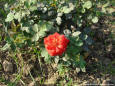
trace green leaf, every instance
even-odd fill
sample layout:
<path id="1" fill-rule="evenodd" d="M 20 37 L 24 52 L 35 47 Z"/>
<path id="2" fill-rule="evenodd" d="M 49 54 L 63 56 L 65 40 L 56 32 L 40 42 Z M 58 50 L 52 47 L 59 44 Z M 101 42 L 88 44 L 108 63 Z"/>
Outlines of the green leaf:
<path id="1" fill-rule="evenodd" d="M 81 11 L 83 13 L 87 12 L 85 11 L 87 10 L 83 8 Z"/>
<path id="2" fill-rule="evenodd" d="M 44 59 L 46 63 L 50 63 L 51 62 L 51 58 L 45 48 L 42 48 L 41 51 L 41 56 L 45 58 Z"/>
<path id="3" fill-rule="evenodd" d="M 112 13 L 115 12 L 115 9 L 113 8 L 108 8 L 107 11 L 108 9 L 108 13 Z"/>
<path id="4" fill-rule="evenodd" d="M 37 24 L 34 24 L 33 28 L 32 28 L 34 32 L 36 32 L 36 34 L 34 34 L 33 39 L 32 37 L 32 41 L 38 41 L 40 37 L 41 38 L 45 36 L 46 36 L 46 32 L 51 30 L 52 26 L 53 25 L 48 22 L 41 21 Z"/>
<path id="5" fill-rule="evenodd" d="M 57 24 L 60 25 L 62 21 L 61 18 L 62 17 L 57 17 L 56 20 Z"/>
<path id="6" fill-rule="evenodd" d="M 86 1 L 83 6 L 84 8 L 89 9 L 92 7 L 92 2 L 90 1 Z"/>
<path id="7" fill-rule="evenodd" d="M 7 22 L 9 22 L 13 20 L 14 18 L 14 13 L 10 12 L 7 16 L 8 17 L 4 20 Z"/>
<path id="8" fill-rule="evenodd" d="M 76 72 L 79 73 L 80 72 L 80 68 L 76 67 Z"/>
<path id="9" fill-rule="evenodd" d="M 51 58 L 48 54 L 48 56 L 44 58 L 44 59 L 46 63 L 51 63 Z"/>
<path id="10" fill-rule="evenodd" d="M 30 6 L 30 0 L 24 2 L 24 7 L 25 5 L 28 9 Z"/>
<path id="11" fill-rule="evenodd" d="M 46 26 L 48 32 L 49 31 L 51 30 L 53 26 L 51 22 L 46 22 Z"/>
<path id="12" fill-rule="evenodd" d="M 64 75 L 66 71 L 66 68 L 65 70 L 62 64 L 58 64 L 57 70 L 58 68 L 59 75 Z"/>
<path id="13" fill-rule="evenodd" d="M 86 72 L 85 66 L 86 62 L 84 60 L 82 56 L 80 56 L 80 60 L 79 64 L 80 62 L 80 67 L 82 71 L 82 72 Z"/>
<path id="14" fill-rule="evenodd" d="M 33 28 L 32 28 L 34 32 L 38 32 L 38 25 L 36 24 L 34 24 Z"/>
<path id="15" fill-rule="evenodd" d="M 41 21 L 37 24 L 40 26 L 37 27 L 41 28 L 39 29 L 43 31 L 47 31 L 51 30 L 52 26 L 51 22 L 47 22 Z"/>
<path id="16" fill-rule="evenodd" d="M 33 38 L 32 36 L 32 41 L 38 41 L 39 39 L 39 33 L 35 33 L 37 34 L 34 34 Z"/>
<path id="17" fill-rule="evenodd" d="M 82 56 L 79 54 L 77 54 L 76 58 L 76 62 L 77 66 L 81 69 L 82 72 L 86 72 L 85 66 L 86 62 L 84 60 L 83 56 Z"/>
<path id="18" fill-rule="evenodd" d="M 83 42 L 84 41 L 80 40 L 76 42 L 75 45 L 80 47 L 81 46 L 83 45 Z"/>
<path id="19" fill-rule="evenodd" d="M 10 48 L 10 44 L 8 43 L 7 43 L 3 46 L 4 47 L 0 49 L 4 51 L 9 49 Z"/>
<path id="20" fill-rule="evenodd" d="M 13 17 L 19 21 L 21 20 L 21 16 L 20 12 L 18 12 L 14 15 L 15 16 Z"/>
<path id="21" fill-rule="evenodd" d="M 12 42 L 10 48 L 11 46 L 11 48 L 14 52 L 16 49 L 16 45 Z"/>
<path id="22" fill-rule="evenodd" d="M 102 12 L 105 13 L 106 13 L 106 8 L 102 7 Z"/>
<path id="23" fill-rule="evenodd" d="M 82 72 L 86 72 L 86 68 L 84 67 L 82 68 L 81 69 Z"/>
<path id="24" fill-rule="evenodd" d="M 37 0 L 31 0 L 32 5 L 33 4 L 36 4 L 37 2 Z"/>
<path id="25" fill-rule="evenodd" d="M 62 12 L 66 13 L 70 13 L 71 12 L 71 8 L 70 10 L 67 6 L 65 6 L 62 8 Z"/>
<path id="26" fill-rule="evenodd" d="M 45 31 L 41 30 L 38 32 L 38 36 L 40 37 L 44 37 L 46 35 Z"/>
<path id="27" fill-rule="evenodd" d="M 30 33 L 29 29 L 30 28 L 26 26 L 21 28 L 22 31 L 27 31 L 25 32 Z"/>
<path id="28" fill-rule="evenodd" d="M 76 37 L 78 36 L 82 33 L 80 31 L 77 31 L 72 34 L 75 38 Z"/>
<path id="29" fill-rule="evenodd" d="M 59 61 L 59 56 L 55 56 L 54 60 L 57 65 Z"/>
<path id="30" fill-rule="evenodd" d="M 108 2 L 105 4 L 101 6 L 105 8 L 110 5 L 110 3 Z"/>
<path id="31" fill-rule="evenodd" d="M 98 21 L 98 17 L 94 17 L 92 20 L 93 23 L 97 23 Z"/>
<path id="32" fill-rule="evenodd" d="M 42 48 L 41 51 L 41 56 L 43 57 L 48 56 L 48 53 L 45 48 Z"/>
<path id="33" fill-rule="evenodd" d="M 83 35 L 82 38 L 82 40 L 86 40 L 88 37 L 88 35 Z"/>
<path id="34" fill-rule="evenodd" d="M 30 9 L 30 11 L 34 11 L 37 10 L 37 6 L 31 6 Z"/>

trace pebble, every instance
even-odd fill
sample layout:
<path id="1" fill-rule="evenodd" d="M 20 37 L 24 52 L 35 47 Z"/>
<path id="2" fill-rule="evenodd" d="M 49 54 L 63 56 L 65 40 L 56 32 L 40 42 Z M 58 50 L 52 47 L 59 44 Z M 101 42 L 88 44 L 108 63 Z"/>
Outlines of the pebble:
<path id="1" fill-rule="evenodd" d="M 12 63 L 7 61 L 6 59 L 3 63 L 3 68 L 5 72 L 13 72 L 13 64 Z"/>

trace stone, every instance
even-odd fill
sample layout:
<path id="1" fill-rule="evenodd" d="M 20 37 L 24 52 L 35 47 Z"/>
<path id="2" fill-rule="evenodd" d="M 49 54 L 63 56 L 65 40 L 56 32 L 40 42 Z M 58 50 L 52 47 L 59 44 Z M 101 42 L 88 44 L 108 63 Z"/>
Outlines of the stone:
<path id="1" fill-rule="evenodd" d="M 5 72 L 13 72 L 13 64 L 12 63 L 7 61 L 6 59 L 3 63 L 3 68 Z"/>

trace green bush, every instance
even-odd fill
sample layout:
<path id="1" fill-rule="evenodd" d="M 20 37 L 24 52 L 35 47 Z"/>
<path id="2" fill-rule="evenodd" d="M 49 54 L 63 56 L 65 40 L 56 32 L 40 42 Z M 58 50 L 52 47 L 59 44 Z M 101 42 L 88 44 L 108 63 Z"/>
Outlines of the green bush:
<path id="1" fill-rule="evenodd" d="M 7 41 L 6 45 L 1 49 L 5 50 L 8 49 L 12 49 L 13 51 L 17 51 L 17 49 L 21 49 L 25 46 L 32 47 L 34 51 L 39 58 L 44 58 L 47 64 L 48 63 L 54 62 L 54 63 L 58 64 L 58 69 L 60 74 L 64 74 L 63 73 L 70 68 L 75 68 L 79 73 L 79 70 L 85 72 L 85 65 L 86 63 L 83 57 L 84 57 L 83 52 L 89 52 L 88 46 L 90 46 L 93 42 L 92 38 L 91 37 L 91 31 L 90 26 L 93 24 L 97 23 L 102 16 L 106 14 L 111 14 L 113 11 L 113 9 L 109 10 L 110 6 L 109 7 L 110 3 L 106 0 L 18 0 L 9 4 L 5 4 L 5 8 L 4 8 L 6 13 L 8 12 L 7 16 L 5 20 L 5 26 L 6 38 L 5 40 Z M 44 37 L 54 33 L 54 32 L 58 32 L 65 35 L 70 41 L 70 42 L 66 51 L 62 56 L 56 56 L 52 58 L 52 57 L 48 55 L 47 51 L 45 49 L 43 42 Z M 37 50 L 36 46 L 40 48 Z"/>

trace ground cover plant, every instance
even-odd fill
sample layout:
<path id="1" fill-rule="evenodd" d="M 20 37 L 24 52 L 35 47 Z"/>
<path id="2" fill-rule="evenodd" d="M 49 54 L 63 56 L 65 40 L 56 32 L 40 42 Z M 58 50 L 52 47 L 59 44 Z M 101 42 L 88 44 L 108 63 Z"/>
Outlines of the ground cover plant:
<path id="1" fill-rule="evenodd" d="M 115 10 L 114 6 L 115 2 L 106 0 L 8 0 L 8 2 L 2 1 L 3 2 L 0 8 L 0 17 L 2 18 L 0 27 L 2 28 L 1 33 L 0 41 L 2 46 L 0 47 L 1 51 L 0 62 L 0 70 L 4 70 L 8 75 L 9 78 L 12 73 L 12 79 L 6 79 L 2 73 L 0 81 L 4 83 L 9 86 L 25 86 L 29 84 L 31 86 L 50 85 L 69 86 L 74 85 L 74 78 L 71 77 L 75 74 L 75 75 L 88 71 L 86 67 L 91 67 L 87 64 L 91 64 L 86 59 L 92 55 L 92 50 L 95 43 L 100 39 L 96 38 L 96 31 L 92 30 L 92 26 L 99 27 L 100 29 L 99 23 L 103 25 L 102 21 L 104 17 L 109 17 L 114 16 Z M 110 71 L 113 75 L 115 71 L 112 67 L 113 67 L 114 61 L 113 61 L 105 73 L 108 73 L 110 67 Z M 56 79 L 48 79 L 53 73 Z M 95 65 L 100 69 L 103 70 L 102 65 L 101 67 L 97 66 L 102 64 L 99 63 Z M 111 33 L 110 38 L 113 39 L 114 33 Z M 106 21 L 108 24 L 112 24 L 110 22 Z M 4 55 L 5 52 L 5 57 L 1 59 Z M 107 44 L 106 40 L 104 43 Z"/>

